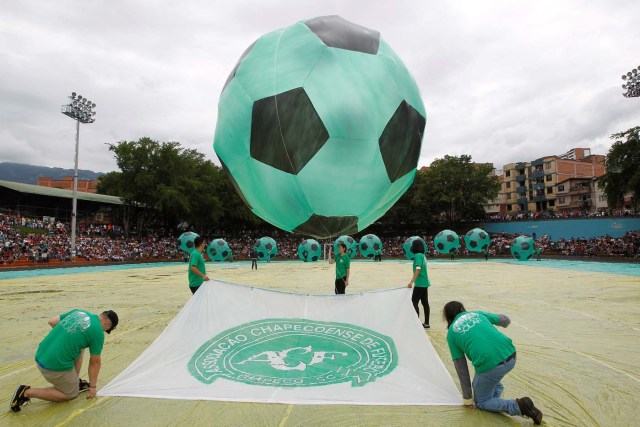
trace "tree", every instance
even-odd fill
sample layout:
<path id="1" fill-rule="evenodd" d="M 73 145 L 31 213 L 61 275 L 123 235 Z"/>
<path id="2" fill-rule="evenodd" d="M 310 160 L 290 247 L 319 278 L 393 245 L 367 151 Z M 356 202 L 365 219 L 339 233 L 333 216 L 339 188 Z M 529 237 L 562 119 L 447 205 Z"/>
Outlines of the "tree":
<path id="1" fill-rule="evenodd" d="M 429 218 L 446 221 L 451 228 L 465 221 L 481 220 L 485 217 L 484 204 L 489 201 L 496 198 L 501 188 L 498 179 L 493 173 L 493 167 L 488 164 L 474 164 L 470 155 L 453 156 L 445 155 L 443 159 L 436 159 L 425 172 L 417 186 L 413 204 Z"/>
<path id="2" fill-rule="evenodd" d="M 608 153 L 605 161 L 605 165 L 607 173 L 599 180 L 598 184 L 603 190 L 607 197 L 608 205 L 612 207 L 624 206 L 624 199 L 626 194 L 631 193 L 633 196 L 633 204 L 637 209 L 640 192 L 640 127 L 635 127 L 623 132 L 614 134 L 609 138 L 616 140 L 613 144 Z"/>
<path id="3" fill-rule="evenodd" d="M 191 227 L 200 229 L 213 227 L 223 222 L 233 224 L 240 218 L 244 219 L 253 216 L 232 189 L 224 172 L 196 150 L 182 148 L 179 142 L 165 142 L 161 143 L 145 137 L 135 141 L 123 141 L 113 144 L 108 144 L 109 150 L 113 152 L 120 171 L 109 173 L 103 176 L 98 185 L 98 192 L 119 196 L 124 200 L 125 204 L 119 213 L 126 233 L 132 228 L 143 231 L 151 224 L 161 225 L 168 229 L 175 229 L 181 222 L 187 222 Z"/>

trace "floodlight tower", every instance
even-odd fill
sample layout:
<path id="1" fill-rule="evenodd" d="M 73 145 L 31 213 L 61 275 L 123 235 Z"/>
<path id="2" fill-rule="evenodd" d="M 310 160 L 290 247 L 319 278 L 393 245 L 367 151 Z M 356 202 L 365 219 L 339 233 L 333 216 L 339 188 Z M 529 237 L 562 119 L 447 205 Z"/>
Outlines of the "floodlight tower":
<path id="1" fill-rule="evenodd" d="M 76 120 L 75 158 L 74 167 L 72 208 L 71 229 L 71 258 L 75 261 L 76 253 L 76 237 L 77 203 L 78 166 L 79 136 L 79 124 L 82 123 L 86 124 L 95 122 L 94 116 L 97 114 L 93 110 L 97 105 L 82 96 L 73 91 L 69 98 L 70 102 L 61 108 L 62 113 L 75 120 Z"/>
<path id="2" fill-rule="evenodd" d="M 637 70 L 640 69 L 640 66 L 639 66 L 631 71 L 621 76 L 625 82 L 622 86 L 622 88 L 628 91 L 622 95 L 625 97 L 640 97 L 640 75 Z"/>

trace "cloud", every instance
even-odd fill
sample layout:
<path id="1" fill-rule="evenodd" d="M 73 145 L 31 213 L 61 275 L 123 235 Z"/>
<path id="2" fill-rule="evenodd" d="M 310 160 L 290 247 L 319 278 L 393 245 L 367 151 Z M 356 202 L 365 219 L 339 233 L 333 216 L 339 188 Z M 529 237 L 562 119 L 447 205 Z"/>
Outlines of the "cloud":
<path id="1" fill-rule="evenodd" d="M 219 95 L 226 78 L 244 49 L 261 35 L 304 19 L 320 15 L 337 14 L 362 25 L 377 29 L 410 69 L 423 95 L 428 119 L 420 166 L 446 154 L 471 154 L 476 161 L 500 165 L 564 152 L 573 147 L 590 146 L 595 153 L 607 154 L 610 134 L 640 124 L 638 99 L 623 99 L 620 75 L 640 64 L 637 49 L 640 39 L 635 18 L 640 15 L 640 3 L 629 0 L 617 2 L 615 8 L 605 2 L 575 1 L 562 2 L 488 1 L 423 2 L 419 1 L 247 1 L 223 2 L 187 1 L 161 4 L 150 1 L 101 3 L 69 0 L 61 2 L 10 2 L 4 5 L 0 23 L 0 98 L 0 159 L 63 167 L 72 167 L 75 124 L 59 112 L 71 91 L 79 92 L 96 102 L 96 123 L 81 126 L 80 167 L 101 171 L 115 169 L 115 163 L 105 144 L 148 136 L 160 141 L 177 140 L 215 160 L 212 145 Z"/>

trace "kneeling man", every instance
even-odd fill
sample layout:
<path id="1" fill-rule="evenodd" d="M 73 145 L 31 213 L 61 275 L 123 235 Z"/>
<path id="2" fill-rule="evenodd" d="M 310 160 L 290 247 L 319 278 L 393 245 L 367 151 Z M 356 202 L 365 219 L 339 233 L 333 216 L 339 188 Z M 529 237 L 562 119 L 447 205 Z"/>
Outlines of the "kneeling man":
<path id="1" fill-rule="evenodd" d="M 40 344 L 35 356 L 35 361 L 43 376 L 53 386 L 45 388 L 33 388 L 27 385 L 18 386 L 10 403 L 11 410 L 17 412 L 33 398 L 56 402 L 66 401 L 75 399 L 81 391 L 88 391 L 88 398 L 95 398 L 98 376 L 101 365 L 101 354 L 104 342 L 104 332 L 109 333 L 118 325 L 118 316 L 114 311 L 109 310 L 97 315 L 84 310 L 75 309 L 68 312 L 52 318 L 48 322 L 52 329 Z M 89 348 L 90 355 L 88 372 L 89 382 L 80 379 L 80 372 L 83 361 L 84 348 Z"/>

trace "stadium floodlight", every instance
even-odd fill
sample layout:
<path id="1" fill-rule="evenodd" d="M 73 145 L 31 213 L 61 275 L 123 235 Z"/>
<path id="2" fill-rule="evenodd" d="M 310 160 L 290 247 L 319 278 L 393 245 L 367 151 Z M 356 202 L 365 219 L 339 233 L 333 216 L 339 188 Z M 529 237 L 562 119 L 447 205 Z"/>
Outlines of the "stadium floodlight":
<path id="1" fill-rule="evenodd" d="M 621 87 L 627 91 L 623 93 L 623 96 L 628 98 L 640 96 L 640 75 L 638 74 L 638 70 L 640 67 L 640 66 L 622 75 L 622 79 L 626 82 Z"/>
<path id="2" fill-rule="evenodd" d="M 74 91 L 69 97 L 70 103 L 62 106 L 62 113 L 76 121 L 76 131 L 75 148 L 74 167 L 73 188 L 72 207 L 71 230 L 71 258 L 75 261 L 76 253 L 76 238 L 77 216 L 77 196 L 78 174 L 79 129 L 80 123 L 92 123 L 95 121 L 94 117 L 96 113 L 91 109 L 95 108 L 96 104 L 83 97 Z"/>

